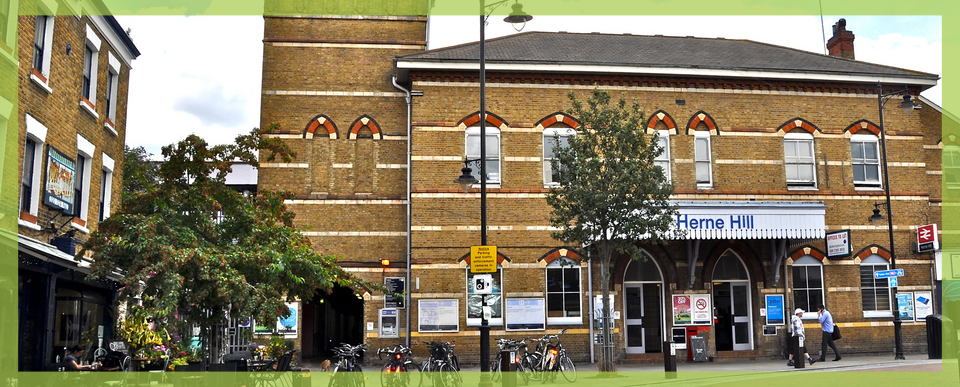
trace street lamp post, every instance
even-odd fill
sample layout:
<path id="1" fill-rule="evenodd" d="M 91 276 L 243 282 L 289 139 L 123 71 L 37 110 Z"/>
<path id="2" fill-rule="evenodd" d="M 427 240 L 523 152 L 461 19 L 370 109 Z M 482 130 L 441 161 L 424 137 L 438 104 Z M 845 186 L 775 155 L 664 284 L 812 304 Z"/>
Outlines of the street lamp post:
<path id="1" fill-rule="evenodd" d="M 886 139 L 883 109 L 886 100 L 894 96 L 903 95 L 903 101 L 897 106 L 908 114 L 918 105 L 911 100 L 908 89 L 901 90 L 885 94 L 883 93 L 882 84 L 878 82 L 877 88 L 878 98 L 880 141 L 883 159 L 883 168 L 885 199 L 885 205 L 887 214 L 888 232 L 890 251 L 890 270 L 896 269 L 896 253 L 894 241 L 890 185 L 889 180 L 889 171 L 887 158 Z M 895 343 L 895 360 L 905 360 L 902 341 L 902 322 L 900 318 L 896 287 L 892 287 L 892 302 Z M 870 217 L 870 222 L 880 218 L 877 204 L 875 204 L 874 215 Z"/>

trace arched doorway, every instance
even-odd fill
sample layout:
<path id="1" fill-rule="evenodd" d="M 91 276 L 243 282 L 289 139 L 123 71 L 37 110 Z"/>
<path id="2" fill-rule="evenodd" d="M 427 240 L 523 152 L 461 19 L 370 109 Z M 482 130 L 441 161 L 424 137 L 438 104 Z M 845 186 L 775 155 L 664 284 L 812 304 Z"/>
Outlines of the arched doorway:
<path id="1" fill-rule="evenodd" d="M 364 301 L 362 297 L 349 288 L 337 286 L 328 294 L 322 292 L 304 305 L 302 316 L 303 346 L 302 350 L 304 358 L 315 357 L 329 357 L 333 355 L 332 348 L 344 343 L 354 345 L 363 343 L 363 315 Z"/>
<path id="2" fill-rule="evenodd" d="M 663 351 L 662 344 L 664 339 L 663 286 L 663 276 L 658 265 L 645 251 L 641 259 L 630 261 L 624 272 L 623 282 L 624 304 L 626 315 L 624 320 L 626 344 L 625 348 L 627 353 L 658 353 Z"/>
<path id="3" fill-rule="evenodd" d="M 712 281 L 713 285 L 713 302 L 716 318 L 715 329 L 716 347 L 717 351 L 752 350 L 752 323 L 750 281 L 746 268 L 740 257 L 728 249 L 718 260 L 713 271 Z"/>

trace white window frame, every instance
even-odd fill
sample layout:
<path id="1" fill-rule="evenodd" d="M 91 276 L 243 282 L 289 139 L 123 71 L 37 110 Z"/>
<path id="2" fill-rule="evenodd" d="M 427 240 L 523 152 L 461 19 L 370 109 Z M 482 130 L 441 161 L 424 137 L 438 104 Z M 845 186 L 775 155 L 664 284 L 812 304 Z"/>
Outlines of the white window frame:
<path id="1" fill-rule="evenodd" d="M 960 145 L 951 144 L 942 146 L 942 169 L 944 186 L 950 189 L 956 189 L 960 188 Z"/>
<path id="2" fill-rule="evenodd" d="M 553 143 L 555 137 L 571 137 L 576 135 L 576 131 L 571 128 L 565 128 L 561 127 L 557 128 L 552 127 L 544 129 L 542 138 L 543 140 L 543 179 L 545 187 L 554 187 L 559 185 L 559 183 L 553 181 L 552 170 L 552 161 L 555 157 L 548 157 L 546 153 L 548 142 Z"/>
<path id="3" fill-rule="evenodd" d="M 667 130 L 658 130 L 656 133 L 660 146 L 663 148 L 663 152 L 655 158 L 655 165 L 659 166 L 664 170 L 664 174 L 667 180 L 672 182 L 670 147 L 670 132 Z"/>
<path id="4" fill-rule="evenodd" d="M 862 297 L 864 289 L 863 284 L 862 270 L 865 265 L 873 266 L 873 272 L 880 270 L 885 270 L 889 269 L 889 261 L 875 254 L 869 256 L 861 261 L 860 267 L 861 275 L 861 297 Z M 887 297 L 888 309 L 884 310 L 882 309 L 878 310 L 876 309 L 868 310 L 863 307 L 863 300 L 861 299 L 861 306 L 864 318 L 881 317 L 893 317 L 892 304 L 892 293 L 891 288 L 887 284 Z M 887 282 L 887 279 L 879 279 L 879 280 L 871 278 L 874 286 L 868 289 L 881 289 L 885 286 L 875 286 L 879 283 Z"/>
<path id="5" fill-rule="evenodd" d="M 561 257 L 547 264 L 544 270 L 544 279 L 545 310 L 547 314 L 547 325 L 574 324 L 582 324 L 584 316 L 582 274 L 581 265 L 573 260 L 565 257 Z M 549 292 L 549 277 L 548 273 L 552 270 L 557 271 L 571 270 L 573 269 L 577 270 L 577 281 L 578 289 L 577 293 L 579 302 L 579 308 L 580 316 L 550 317 L 550 312 L 549 299 L 551 294 L 561 294 L 559 295 L 573 294 L 573 292 Z M 563 312 L 567 312 L 565 303 Z"/>
<path id="6" fill-rule="evenodd" d="M 787 186 L 791 189 L 817 189 L 817 174 L 814 138 L 812 134 L 808 133 L 788 133 L 784 135 L 784 152 L 785 174 Z M 806 167 L 811 168 L 811 180 L 803 180 L 799 178 L 799 168 Z M 802 147 L 809 149 L 810 157 L 801 157 L 798 152 Z M 795 166 L 798 172 L 792 180 L 790 173 L 791 166 Z M 794 151 L 794 156 L 787 156 L 787 149 L 792 146 Z"/>
<path id="7" fill-rule="evenodd" d="M 45 21 L 43 43 L 40 62 L 41 68 L 35 69 L 32 62 L 30 67 L 38 71 L 42 76 L 42 78 L 38 77 L 31 71 L 30 80 L 37 84 L 48 93 L 52 93 L 51 87 L 49 86 L 53 39 L 55 19 L 55 16 L 46 16 L 40 15 L 34 20 L 38 21 L 43 17 Z M 36 36 L 35 34 L 31 46 L 36 57 L 36 50 L 35 46 Z M 36 32 L 36 23 L 34 29 Z"/>
<path id="8" fill-rule="evenodd" d="M 101 181 L 100 214 L 98 218 L 98 222 L 104 220 L 110 216 L 112 193 L 112 184 L 115 161 L 105 153 L 102 153 L 102 167 L 101 171 L 102 175 Z"/>
<path id="9" fill-rule="evenodd" d="M 81 163 L 79 159 L 81 157 L 85 158 L 82 171 L 76 171 L 75 177 L 82 177 L 80 190 L 83 194 L 80 199 L 79 214 L 78 218 L 88 223 L 88 216 L 92 169 L 95 151 L 96 148 L 94 144 L 87 140 L 79 134 L 77 134 L 77 164 Z M 71 226 L 85 233 L 89 233 L 89 230 L 85 227 L 70 221 Z"/>
<path id="10" fill-rule="evenodd" d="M 484 160 L 497 161 L 498 168 L 496 172 L 487 171 L 487 184 L 501 184 L 502 180 L 502 175 L 503 163 L 500 150 L 501 146 L 501 133 L 498 128 L 490 127 L 485 127 L 485 137 L 496 137 L 497 149 L 494 155 L 487 146 L 487 154 Z M 467 159 L 477 159 L 481 157 L 478 149 L 476 153 L 470 153 L 469 141 L 471 137 L 479 138 L 480 134 L 480 126 L 467 128 L 465 131 L 465 155 Z M 479 166 L 473 163 L 470 168 L 474 169 L 473 176 L 479 180 Z M 475 186 L 479 187 L 479 183 Z"/>
<path id="11" fill-rule="evenodd" d="M 694 151 L 695 173 L 695 180 L 698 188 L 713 188 L 712 169 L 712 156 L 711 137 L 709 131 L 694 131 Z M 702 158 L 697 155 L 697 144 L 705 144 L 706 148 L 705 158 Z M 707 169 L 706 173 L 708 177 L 708 182 L 701 182 L 699 178 L 700 170 L 703 166 Z"/>
<path id="12" fill-rule="evenodd" d="M 878 189 L 882 188 L 883 173 L 886 173 L 882 169 L 880 159 L 882 157 L 880 148 L 879 139 L 876 135 L 870 134 L 853 134 L 850 139 L 851 149 L 851 171 L 854 172 L 854 185 L 858 188 L 863 188 Z M 858 162 L 853 156 L 853 147 L 857 144 L 869 144 L 873 144 L 876 150 L 877 157 L 876 162 L 868 162 L 865 158 Z M 856 181 L 856 175 L 854 171 L 858 165 L 867 165 L 874 166 L 877 171 L 877 181 L 864 180 Z"/>
<path id="13" fill-rule="evenodd" d="M 805 255 L 793 262 L 791 272 L 791 278 L 793 290 L 794 308 L 801 308 L 800 304 L 797 304 L 795 291 L 796 292 L 798 288 L 796 281 L 796 277 L 793 271 L 793 268 L 800 267 L 807 269 L 815 267 L 819 272 L 820 284 L 819 288 L 809 286 L 801 289 L 808 292 L 819 289 L 821 303 L 826 304 L 824 291 L 825 285 L 825 279 L 823 273 L 823 265 L 821 261 L 809 255 Z M 816 319 L 816 314 L 812 313 L 806 313 L 803 318 L 806 319 Z M 809 302 L 804 309 L 808 311 L 814 310 L 820 305 L 809 305 Z"/>
<path id="14" fill-rule="evenodd" d="M 118 92 L 119 76 L 121 67 L 120 62 L 113 54 L 107 51 L 108 63 L 107 83 L 105 107 L 106 115 L 104 122 L 104 127 L 114 136 L 118 136 L 116 129 L 116 112 Z"/>
<path id="15" fill-rule="evenodd" d="M 30 195 L 31 201 L 30 207 L 28 213 L 35 216 L 38 215 L 39 205 L 42 200 L 41 195 L 41 187 L 42 163 L 44 155 L 44 144 L 48 130 L 46 126 L 42 124 L 29 114 L 25 114 L 26 128 L 26 136 L 35 142 L 35 153 L 33 163 L 33 175 Z M 19 219 L 17 224 L 36 230 L 41 230 L 38 224 Z M 20 192 L 22 197 L 24 192 Z"/>
<path id="16" fill-rule="evenodd" d="M 503 287 L 504 280 L 503 275 L 504 271 L 502 266 L 498 263 L 496 273 L 487 273 L 493 275 L 494 281 L 494 286 L 495 294 L 501 297 L 499 313 L 499 317 L 492 318 L 488 320 L 489 326 L 503 326 L 504 322 L 503 313 L 504 315 L 505 293 Z M 464 307 L 465 305 L 465 314 L 467 326 L 481 326 L 482 322 L 482 317 L 470 317 L 469 297 L 474 296 L 480 296 L 472 294 L 471 278 L 477 274 L 471 273 L 469 264 L 466 269 L 466 293 Z M 498 311 L 492 308 L 494 317 Z"/>
<path id="17" fill-rule="evenodd" d="M 88 25 L 86 25 L 86 30 L 85 47 L 92 50 L 90 66 L 90 79 L 89 90 L 81 90 L 81 97 L 79 104 L 81 107 L 95 118 L 100 118 L 96 112 L 97 98 L 97 89 L 99 62 L 99 53 L 102 42 L 93 29 Z M 88 92 L 89 96 L 87 100 L 89 104 L 84 101 L 83 95 Z"/>

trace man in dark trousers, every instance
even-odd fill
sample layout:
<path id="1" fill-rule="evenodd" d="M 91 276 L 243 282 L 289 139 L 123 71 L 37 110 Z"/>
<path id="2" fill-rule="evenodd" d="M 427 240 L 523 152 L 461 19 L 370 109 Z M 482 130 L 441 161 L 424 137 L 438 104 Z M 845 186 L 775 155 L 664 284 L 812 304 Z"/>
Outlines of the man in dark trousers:
<path id="1" fill-rule="evenodd" d="M 821 349 L 819 361 L 825 361 L 826 354 L 828 345 L 834 352 L 836 356 L 832 361 L 837 361 L 841 360 L 841 356 L 833 339 L 834 323 L 832 315 L 829 311 L 825 309 L 825 306 L 821 304 L 818 309 L 818 320 L 821 324 L 822 334 Z"/>

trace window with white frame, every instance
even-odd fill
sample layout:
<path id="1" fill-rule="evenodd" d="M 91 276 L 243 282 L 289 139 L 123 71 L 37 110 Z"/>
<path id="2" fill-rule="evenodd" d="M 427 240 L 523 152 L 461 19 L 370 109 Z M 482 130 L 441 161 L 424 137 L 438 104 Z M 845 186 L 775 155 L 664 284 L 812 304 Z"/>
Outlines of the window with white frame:
<path id="1" fill-rule="evenodd" d="M 942 149 L 942 166 L 943 180 L 947 188 L 953 189 L 960 188 L 960 146 L 956 145 L 945 145 Z"/>
<path id="2" fill-rule="evenodd" d="M 34 219 L 21 219 L 21 224 L 30 227 L 36 227 L 36 221 L 35 217 L 38 213 L 41 196 L 41 168 L 43 156 L 43 145 L 46 138 L 47 128 L 28 113 L 25 117 L 27 131 L 24 148 L 23 171 L 21 178 L 20 209 L 21 213 L 32 215 Z"/>
<path id="3" fill-rule="evenodd" d="M 491 294 L 475 294 L 473 290 L 473 281 L 475 274 L 471 272 L 469 266 L 466 270 L 466 288 L 467 326 L 480 326 L 482 322 L 482 307 L 485 300 L 487 306 L 491 308 L 491 318 L 488 325 L 503 325 L 503 312 L 502 267 L 498 264 L 496 273 L 485 273 L 493 275 L 493 289 Z"/>
<path id="4" fill-rule="evenodd" d="M 814 139 L 812 134 L 808 133 L 787 133 L 784 138 L 784 157 L 786 176 L 786 182 L 789 187 L 816 187 L 816 172 L 814 156 Z"/>
<path id="5" fill-rule="evenodd" d="M 114 164 L 114 160 L 106 154 L 102 153 L 101 187 L 99 206 L 99 212 L 98 221 L 102 221 L 107 218 L 110 214 L 112 190 L 112 184 Z"/>
<path id="6" fill-rule="evenodd" d="M 712 187 L 712 169 L 710 135 L 709 131 L 694 131 L 695 153 L 695 166 L 697 187 L 706 188 Z"/>
<path id="7" fill-rule="evenodd" d="M 72 215 L 80 219 L 80 226 L 85 226 L 87 219 L 89 204 L 89 197 L 93 157 L 96 146 L 78 134 L 77 137 L 77 146 L 78 150 L 74 178 L 74 202 Z"/>
<path id="8" fill-rule="evenodd" d="M 657 132 L 657 141 L 659 146 L 662 150 L 662 153 L 655 158 L 655 165 L 661 167 L 668 182 L 671 180 L 670 155 L 670 132 L 665 130 L 661 130 Z"/>
<path id="9" fill-rule="evenodd" d="M 52 16 L 42 16 L 36 16 L 33 44 L 33 57 L 32 66 L 34 71 L 31 72 L 31 79 L 40 84 L 49 91 L 49 81 L 54 23 L 55 18 Z"/>
<path id="10" fill-rule="evenodd" d="M 95 107 L 97 103 L 97 83 L 99 56 L 101 41 L 92 28 L 88 24 L 86 27 L 86 37 L 84 47 L 84 54 L 82 87 L 81 94 L 83 98 L 79 104 L 95 117 L 99 117 L 95 111 Z"/>
<path id="11" fill-rule="evenodd" d="M 568 147 L 570 137 L 576 135 L 575 129 L 567 128 L 546 128 L 543 133 L 543 168 L 544 184 L 547 186 L 555 186 L 558 178 L 558 170 L 554 170 L 552 164 L 555 157 L 555 149 Z"/>
<path id="12" fill-rule="evenodd" d="M 120 67 L 120 62 L 112 53 L 108 52 L 108 64 L 107 83 L 105 103 L 106 113 L 105 124 L 112 129 L 115 128 L 116 114 L 116 107 L 118 90 Z"/>
<path id="13" fill-rule="evenodd" d="M 860 278 L 862 298 L 862 309 L 865 316 L 868 317 L 871 315 L 886 316 L 891 316 L 891 293 L 887 278 L 876 279 L 874 273 L 878 271 L 888 270 L 889 266 L 889 261 L 877 255 L 871 255 L 861 261 L 860 270 Z"/>
<path id="14" fill-rule="evenodd" d="M 806 255 L 793 262 L 792 269 L 793 293 L 795 308 L 800 308 L 807 311 L 816 310 L 819 305 L 824 304 L 824 295 L 823 291 L 824 287 L 822 265 L 821 261 L 809 255 Z M 813 313 L 809 316 L 815 316 Z"/>
<path id="15" fill-rule="evenodd" d="M 569 324 L 582 322 L 581 268 L 577 262 L 566 257 L 562 257 L 553 261 L 546 266 L 546 288 L 547 322 L 551 324 Z"/>
<path id="16" fill-rule="evenodd" d="M 499 184 L 501 180 L 500 145 L 500 130 L 496 128 L 486 127 L 484 134 L 486 138 L 486 154 L 483 158 L 487 175 L 486 178 L 487 183 Z M 467 159 L 480 159 L 480 127 L 472 127 L 466 129 L 466 142 L 465 147 Z M 471 167 L 473 171 L 473 177 L 480 180 L 480 168 L 474 164 Z"/>
<path id="17" fill-rule="evenodd" d="M 878 137 L 874 135 L 856 134 L 851 135 L 851 161 L 854 178 L 854 183 L 856 187 L 881 187 L 880 175 L 879 142 Z"/>

